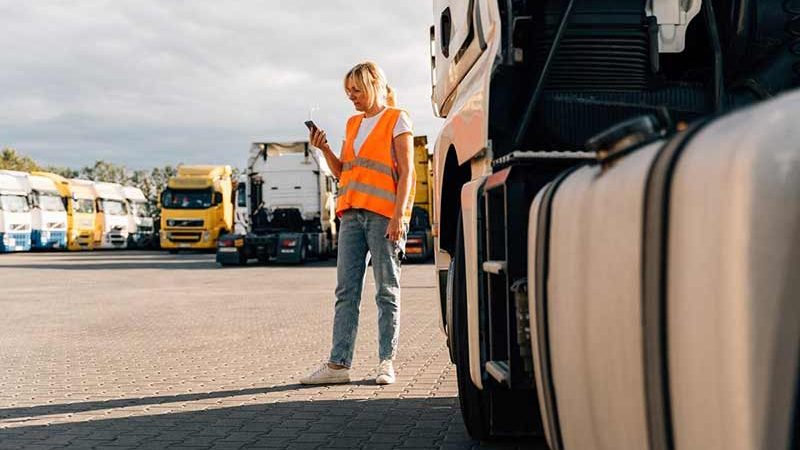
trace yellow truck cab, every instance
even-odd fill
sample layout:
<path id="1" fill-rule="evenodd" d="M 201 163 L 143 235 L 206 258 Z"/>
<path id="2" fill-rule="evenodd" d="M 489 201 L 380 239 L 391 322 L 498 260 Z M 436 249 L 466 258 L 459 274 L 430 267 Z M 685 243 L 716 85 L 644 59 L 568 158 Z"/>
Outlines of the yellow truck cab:
<path id="1" fill-rule="evenodd" d="M 95 220 L 94 196 L 93 190 L 84 186 L 85 180 L 74 185 L 71 181 L 55 173 L 34 171 L 32 175 L 41 176 L 51 179 L 54 183 L 66 207 L 67 215 L 67 249 L 72 250 L 89 250 L 93 248 L 93 240 Z"/>
<path id="2" fill-rule="evenodd" d="M 432 172 L 431 162 L 432 156 L 427 149 L 427 136 L 414 136 L 414 169 L 416 173 L 416 185 L 414 202 L 405 251 L 406 259 L 410 261 L 424 261 L 432 258 L 434 245 L 431 226 L 431 221 L 433 217 Z"/>
<path id="3" fill-rule="evenodd" d="M 229 165 L 220 166 L 198 165 L 196 166 L 179 166 L 177 175 L 169 179 L 166 189 L 160 194 L 161 212 L 160 246 L 174 253 L 181 249 L 216 249 L 218 237 L 233 230 L 232 169 Z"/>
<path id="4" fill-rule="evenodd" d="M 72 250 L 87 249 L 95 249 L 95 243 L 99 243 L 102 229 L 98 229 L 98 222 L 102 226 L 97 216 L 96 202 L 97 197 L 93 182 L 89 180 L 79 179 L 69 179 L 69 186 L 71 193 L 70 202 L 73 215 L 77 225 L 77 234 L 72 247 L 68 241 L 68 248 Z"/>

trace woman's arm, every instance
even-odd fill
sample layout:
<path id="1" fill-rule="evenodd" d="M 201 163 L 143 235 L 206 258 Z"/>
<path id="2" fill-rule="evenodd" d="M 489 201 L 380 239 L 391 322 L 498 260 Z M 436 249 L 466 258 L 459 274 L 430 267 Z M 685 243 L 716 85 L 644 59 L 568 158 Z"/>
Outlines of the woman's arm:
<path id="1" fill-rule="evenodd" d="M 332 151 L 329 145 L 324 131 L 314 127 L 310 134 L 310 144 L 321 150 L 326 160 L 329 167 L 336 178 L 340 178 L 342 167 L 342 162 Z"/>
<path id="2" fill-rule="evenodd" d="M 396 242 L 401 238 L 402 232 L 402 220 L 407 204 L 408 204 L 413 182 L 414 159 L 413 150 L 413 138 L 412 133 L 408 132 L 396 136 L 393 140 L 395 150 L 398 173 L 399 176 L 393 217 L 390 221 L 387 231 L 389 239 Z"/>

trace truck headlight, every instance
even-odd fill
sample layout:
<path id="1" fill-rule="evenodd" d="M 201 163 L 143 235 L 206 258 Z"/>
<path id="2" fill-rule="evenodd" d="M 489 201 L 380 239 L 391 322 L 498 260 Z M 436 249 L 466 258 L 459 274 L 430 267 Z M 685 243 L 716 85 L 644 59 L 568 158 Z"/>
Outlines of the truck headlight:
<path id="1" fill-rule="evenodd" d="M 204 231 L 202 237 L 203 241 L 208 241 L 210 237 L 210 233 L 208 231 Z"/>

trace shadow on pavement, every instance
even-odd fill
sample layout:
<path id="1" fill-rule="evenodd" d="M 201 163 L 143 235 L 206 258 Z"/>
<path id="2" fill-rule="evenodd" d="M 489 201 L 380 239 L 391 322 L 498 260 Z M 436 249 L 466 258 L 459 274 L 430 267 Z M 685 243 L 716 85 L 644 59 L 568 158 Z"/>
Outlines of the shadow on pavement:
<path id="1" fill-rule="evenodd" d="M 457 398 L 443 398 L 297 401 L 236 406 L 184 412 L 178 404 L 172 410 L 159 407 L 156 415 L 108 418 L 97 416 L 89 421 L 0 429 L 0 448 L 44 448 L 48 446 L 68 448 L 188 448 L 265 448 L 269 447 L 298 448 L 360 448 L 364 449 L 427 448 L 461 449 L 480 448 L 521 448 L 546 449 L 543 445 L 528 441 L 508 441 L 492 444 L 475 442 L 467 435 L 460 417 Z"/>
<path id="2" fill-rule="evenodd" d="M 319 390 L 321 386 L 307 386 L 299 384 L 290 384 L 271 387 L 265 387 L 222 391 L 202 392 L 184 394 L 135 398 L 114 399 L 108 400 L 44 405 L 26 407 L 6 408 L 0 408 L 0 420 L 56 414 L 67 414 L 127 407 L 156 405 L 233 397 L 309 389 Z M 358 380 L 348 383 L 348 386 L 362 386 L 366 385 L 375 386 L 374 380 Z"/>
<path id="3" fill-rule="evenodd" d="M 21 269 L 39 269 L 62 270 L 74 271 L 93 270 L 120 270 L 143 269 L 212 269 L 216 267 L 214 260 L 200 260 L 198 261 L 182 261 L 178 262 L 160 261 L 147 261 L 138 263 L 128 262 L 117 263 L 115 262 L 99 262 L 63 264 L 13 264 L 6 267 Z"/>

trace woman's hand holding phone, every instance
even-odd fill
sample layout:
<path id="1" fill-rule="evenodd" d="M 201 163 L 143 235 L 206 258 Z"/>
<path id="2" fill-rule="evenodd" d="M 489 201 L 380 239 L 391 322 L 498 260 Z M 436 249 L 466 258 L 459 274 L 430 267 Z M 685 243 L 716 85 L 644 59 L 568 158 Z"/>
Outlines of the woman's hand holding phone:
<path id="1" fill-rule="evenodd" d="M 305 124 L 309 129 L 310 132 L 309 139 L 310 142 L 313 146 L 323 150 L 330 150 L 327 141 L 326 135 L 324 131 L 320 129 L 311 121 L 306 121 Z"/>

